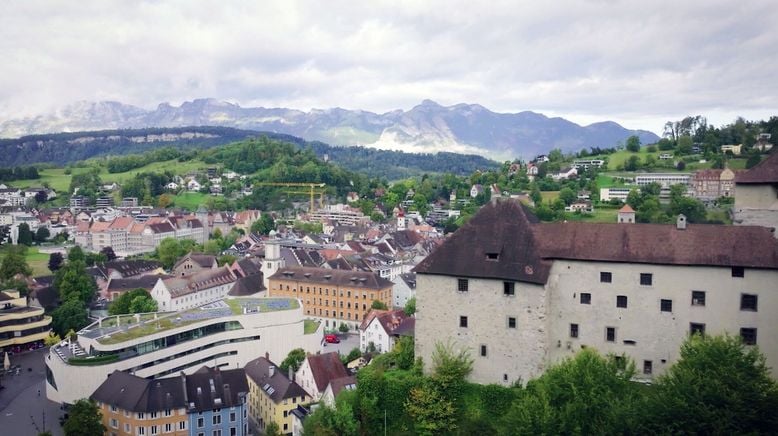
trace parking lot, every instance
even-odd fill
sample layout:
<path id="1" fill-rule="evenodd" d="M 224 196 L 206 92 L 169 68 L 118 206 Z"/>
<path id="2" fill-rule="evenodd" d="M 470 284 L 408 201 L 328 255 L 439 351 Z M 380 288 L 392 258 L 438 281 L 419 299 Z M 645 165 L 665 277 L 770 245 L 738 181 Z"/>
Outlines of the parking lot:
<path id="1" fill-rule="evenodd" d="M 328 353 L 326 352 L 336 351 L 341 354 L 346 355 L 354 348 L 359 348 L 359 335 L 351 333 L 347 334 L 340 333 L 337 335 L 341 342 L 337 344 L 331 343 L 323 343 L 322 348 L 322 353 Z"/>

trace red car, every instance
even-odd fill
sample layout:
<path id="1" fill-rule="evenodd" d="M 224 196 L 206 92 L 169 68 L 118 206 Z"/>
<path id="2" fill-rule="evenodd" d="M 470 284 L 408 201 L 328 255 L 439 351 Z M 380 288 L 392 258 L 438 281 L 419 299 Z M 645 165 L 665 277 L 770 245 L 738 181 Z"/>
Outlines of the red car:
<path id="1" fill-rule="evenodd" d="M 330 343 L 340 343 L 340 340 L 336 335 L 332 334 L 328 334 L 324 336 L 325 342 Z"/>

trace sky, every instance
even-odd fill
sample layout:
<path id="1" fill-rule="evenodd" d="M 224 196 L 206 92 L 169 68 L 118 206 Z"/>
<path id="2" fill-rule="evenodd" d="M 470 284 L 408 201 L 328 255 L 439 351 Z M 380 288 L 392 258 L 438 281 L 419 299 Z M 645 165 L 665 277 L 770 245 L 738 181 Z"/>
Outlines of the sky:
<path id="1" fill-rule="evenodd" d="M 740 117 L 763 120 L 778 112 L 778 5 L 772 0 L 695 0 L 488 1 L 291 1 L 66 1 L 4 1 L 0 18 L 0 121 L 45 113 L 74 102 L 111 100 L 153 109 L 162 101 L 177 105 L 196 98 L 215 98 L 244 106 L 285 107 L 304 110 L 335 107 L 383 112 L 411 108 L 427 98 L 444 105 L 475 102 L 497 112 L 536 111 L 582 124 L 611 119 L 627 127 L 661 132 L 665 121 L 701 114 L 717 127 Z"/>

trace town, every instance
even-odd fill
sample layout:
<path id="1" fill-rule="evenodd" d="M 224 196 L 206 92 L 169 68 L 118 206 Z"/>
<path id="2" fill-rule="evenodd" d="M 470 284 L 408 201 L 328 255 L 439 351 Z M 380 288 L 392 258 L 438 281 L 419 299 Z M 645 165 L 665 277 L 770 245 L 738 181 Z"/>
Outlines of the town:
<path id="1" fill-rule="evenodd" d="M 253 176 L 214 166 L 163 179 L 156 202 L 128 196 L 125 186 L 99 181 L 63 193 L 49 188 L 2 188 L 4 253 L 0 269 L 4 281 L 2 325 L 12 326 L 2 343 L 5 384 L 24 369 L 14 361 L 44 350 L 45 395 L 67 431 L 68 417 L 94 405 L 107 432 L 118 434 L 301 434 L 310 416 L 309 428 L 334 428 L 319 416 L 337 406 L 342 391 L 359 392 L 362 377 L 374 383 L 374 368 L 429 373 L 445 354 L 456 362 L 456 353 L 467 352 L 468 381 L 510 388 L 541 376 L 547 369 L 587 348 L 631 359 L 637 367 L 629 380 L 653 383 L 675 365 L 688 334 L 732 334 L 746 345 L 758 345 L 770 367 L 778 361 L 778 344 L 768 332 L 775 330 L 775 300 L 770 292 L 778 280 L 777 204 L 778 156 L 771 151 L 770 135 L 762 133 L 750 148 L 750 169 L 729 169 L 742 149 L 721 146 L 722 167 L 682 171 L 683 162 L 703 167 L 702 149 L 687 150 L 692 159 L 674 159 L 678 146 L 667 151 L 629 139 L 623 150 L 609 150 L 601 157 L 562 156 L 558 151 L 461 177 L 383 184 L 379 181 L 366 183 L 362 192 L 337 190 L 323 182 L 260 182 Z M 278 210 L 218 210 L 218 203 L 238 199 L 271 189 L 269 201 L 286 207 Z M 643 153 L 658 153 L 672 162 L 649 171 L 628 172 L 624 167 Z M 194 194 L 206 200 L 188 209 L 158 203 Z M 32 250 L 50 272 L 42 275 L 27 263 Z M 62 197 L 70 197 L 67 206 L 46 206 Z M 618 153 L 629 157 L 608 171 Z M 412 419 L 427 419 L 411 408 L 407 412 Z M 251 140 L 237 148 L 257 147 Z"/>

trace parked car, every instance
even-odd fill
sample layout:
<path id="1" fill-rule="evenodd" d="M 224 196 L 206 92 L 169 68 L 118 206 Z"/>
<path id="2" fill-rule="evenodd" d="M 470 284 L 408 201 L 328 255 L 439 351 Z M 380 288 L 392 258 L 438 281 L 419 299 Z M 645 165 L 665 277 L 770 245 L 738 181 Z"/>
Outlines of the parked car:
<path id="1" fill-rule="evenodd" d="M 340 343 L 340 339 L 334 334 L 328 334 L 323 338 L 325 338 L 325 342 L 330 343 Z"/>

